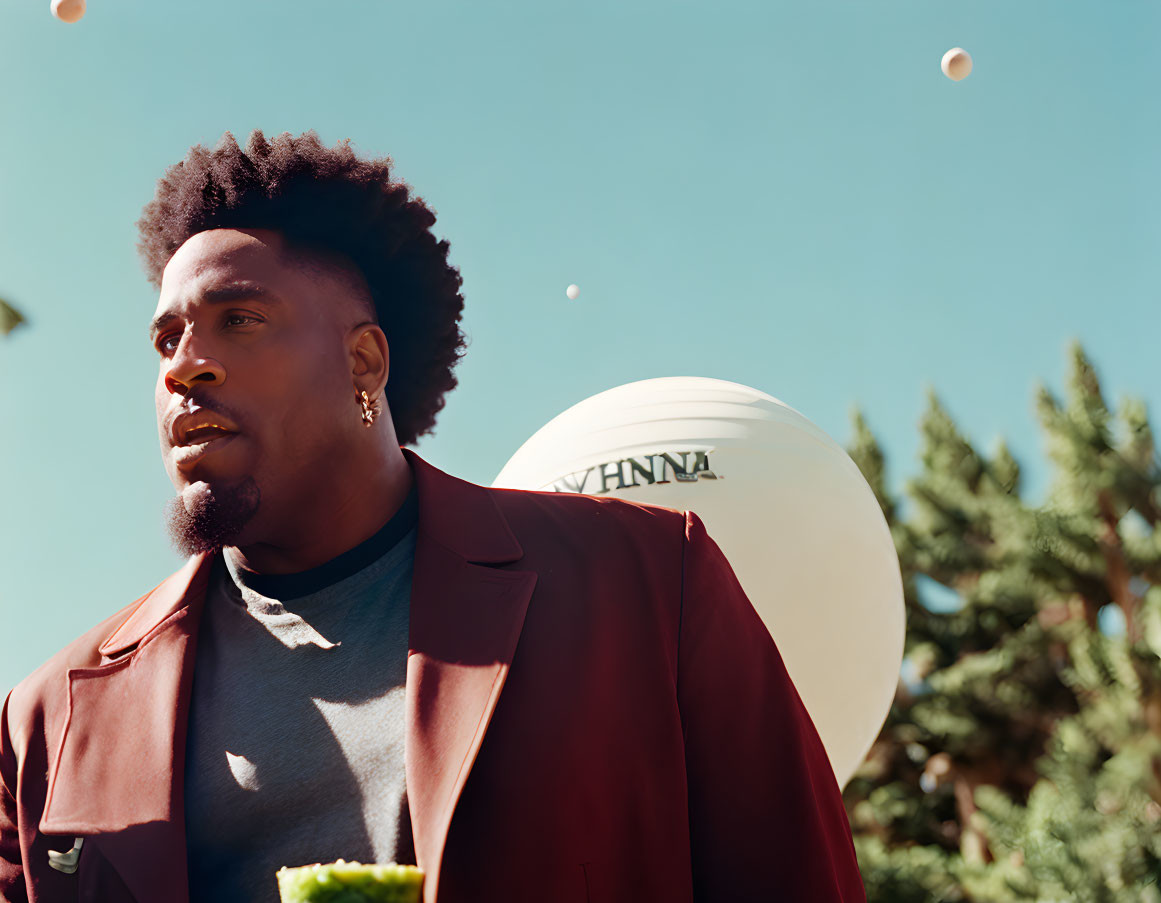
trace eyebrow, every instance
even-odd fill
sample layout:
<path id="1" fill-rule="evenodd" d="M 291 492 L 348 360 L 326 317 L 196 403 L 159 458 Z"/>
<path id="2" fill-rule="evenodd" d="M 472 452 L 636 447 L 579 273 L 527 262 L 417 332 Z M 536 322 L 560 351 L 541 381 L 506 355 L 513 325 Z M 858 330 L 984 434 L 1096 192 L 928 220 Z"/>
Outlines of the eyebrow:
<path id="1" fill-rule="evenodd" d="M 267 302 L 276 302 L 278 297 L 256 283 L 234 283 L 223 286 L 209 288 L 203 291 L 197 296 L 200 301 L 214 305 L 258 298 Z M 173 321 L 181 319 L 177 314 L 170 312 L 158 315 L 149 323 L 148 334 L 151 342 L 156 341 L 157 336 L 162 329 Z"/>

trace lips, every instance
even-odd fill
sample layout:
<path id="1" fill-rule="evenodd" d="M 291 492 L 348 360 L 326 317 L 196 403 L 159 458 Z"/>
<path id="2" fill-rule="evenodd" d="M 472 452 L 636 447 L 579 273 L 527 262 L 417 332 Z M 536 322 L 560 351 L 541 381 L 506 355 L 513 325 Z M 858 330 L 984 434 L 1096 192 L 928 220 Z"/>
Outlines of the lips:
<path id="1" fill-rule="evenodd" d="M 238 433 L 219 431 L 215 431 L 213 435 L 207 435 L 203 438 L 174 447 L 172 454 L 174 463 L 179 470 L 187 470 L 202 461 L 207 455 L 219 451 L 230 444 L 238 437 Z"/>
<path id="2" fill-rule="evenodd" d="M 169 429 L 170 444 L 176 447 L 195 446 L 236 434 L 238 430 L 231 421 L 219 414 L 204 409 L 181 414 L 174 418 Z"/>
<path id="3" fill-rule="evenodd" d="M 171 419 L 167 432 L 171 448 L 172 463 L 180 470 L 186 471 L 197 465 L 206 457 L 227 447 L 240 435 L 234 422 L 218 412 L 194 404 Z"/>
<path id="4" fill-rule="evenodd" d="M 233 431 L 214 425 L 206 425 L 208 426 L 195 427 L 185 431 L 181 445 L 196 445 L 214 439 L 220 438 L 228 435 L 232 435 Z"/>

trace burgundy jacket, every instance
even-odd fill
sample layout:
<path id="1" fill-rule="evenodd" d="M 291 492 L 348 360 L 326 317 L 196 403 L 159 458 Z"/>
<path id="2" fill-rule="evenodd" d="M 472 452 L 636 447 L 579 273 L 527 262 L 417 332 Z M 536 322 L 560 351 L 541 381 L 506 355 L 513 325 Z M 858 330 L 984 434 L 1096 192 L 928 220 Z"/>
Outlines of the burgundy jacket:
<path id="1" fill-rule="evenodd" d="M 406 780 L 418 866 L 426 871 L 424 903 L 581 903 L 602 901 L 854 903 L 865 899 L 838 787 L 818 736 L 771 638 L 697 516 L 609 499 L 485 488 L 453 478 L 407 452 L 418 486 L 420 512 L 411 603 L 406 689 Z M 10 692 L 0 720 L 0 900 L 35 903 L 189 903 L 182 779 L 193 667 L 210 559 L 199 555 L 158 587 L 67 646 Z M 48 851 L 66 852 L 84 837 L 75 873 L 50 868 Z"/>

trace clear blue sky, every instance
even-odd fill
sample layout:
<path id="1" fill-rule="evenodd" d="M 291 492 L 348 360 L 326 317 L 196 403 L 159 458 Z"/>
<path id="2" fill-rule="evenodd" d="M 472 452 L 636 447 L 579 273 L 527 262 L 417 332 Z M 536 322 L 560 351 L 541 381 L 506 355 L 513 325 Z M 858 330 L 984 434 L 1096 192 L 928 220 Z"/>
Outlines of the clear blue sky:
<path id="1" fill-rule="evenodd" d="M 434 206 L 463 277 L 470 350 L 436 432 L 418 450 L 441 468 L 487 484 L 524 439 L 554 415 L 591 394 L 632 380 L 671 375 L 706 375 L 753 385 L 791 404 L 847 445 L 851 405 L 860 405 L 889 452 L 890 481 L 897 489 L 916 468 L 917 423 L 931 384 L 981 449 L 1005 435 L 1027 469 L 1033 497 L 1047 484 L 1031 402 L 1037 379 L 1062 389 L 1068 340 L 1079 337 L 1096 362 L 1108 396 L 1143 395 L 1156 419 L 1161 395 L 1161 170 L 1156 53 L 1161 7 L 1154 2 L 753 2 L 394 2 L 92 0 L 83 21 L 68 26 L 50 17 L 47 0 L 5 0 L 0 12 L 0 288 L 32 321 L 0 346 L 0 693 L 71 639 L 152 587 L 179 564 L 161 529 L 161 507 L 172 491 L 160 463 L 152 403 L 156 363 L 144 331 L 156 300 L 135 259 L 135 222 L 165 167 L 225 132 L 317 130 L 327 144 L 348 136 L 366 154 L 394 156 L 398 172 Z M 942 53 L 957 44 L 973 53 L 975 72 L 956 84 L 939 71 Z M 563 290 L 575 281 L 583 293 L 570 303 Z"/>

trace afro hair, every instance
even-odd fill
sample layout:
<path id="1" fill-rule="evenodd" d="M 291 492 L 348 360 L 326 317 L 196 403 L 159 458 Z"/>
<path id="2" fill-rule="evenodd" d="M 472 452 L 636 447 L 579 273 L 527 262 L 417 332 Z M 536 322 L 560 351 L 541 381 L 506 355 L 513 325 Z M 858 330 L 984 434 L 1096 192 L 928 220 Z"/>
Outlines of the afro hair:
<path id="1" fill-rule="evenodd" d="M 214 150 L 199 144 L 191 148 L 184 160 L 168 168 L 139 222 L 139 249 L 150 283 L 159 288 L 164 268 L 177 249 L 195 233 L 216 228 L 270 229 L 280 233 L 289 246 L 335 259 L 350 261 L 368 283 L 379 324 L 391 347 L 391 373 L 385 396 L 400 445 L 408 445 L 432 429 L 447 392 L 457 385 L 453 370 L 464 352 L 465 338 L 459 327 L 463 305 L 460 273 L 448 261 L 449 244 L 433 236 L 434 212 L 403 182 L 391 179 L 391 158 L 361 160 L 344 140 L 327 149 L 313 130 L 295 138 L 286 132 L 269 141 L 255 129 L 243 151 L 228 131 Z"/>

